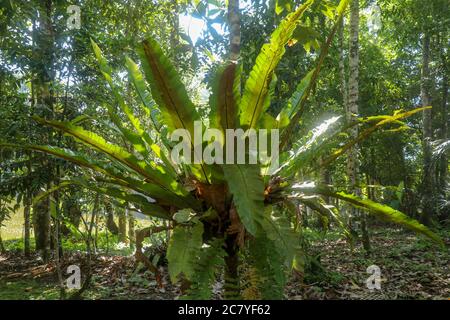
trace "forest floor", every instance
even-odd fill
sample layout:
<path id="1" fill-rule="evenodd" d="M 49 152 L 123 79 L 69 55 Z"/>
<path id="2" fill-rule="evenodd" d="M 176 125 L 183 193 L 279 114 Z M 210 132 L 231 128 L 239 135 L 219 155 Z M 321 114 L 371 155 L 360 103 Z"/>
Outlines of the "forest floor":
<path id="1" fill-rule="evenodd" d="M 315 257 L 314 261 L 319 263 L 310 263 L 305 277 L 292 278 L 286 288 L 286 298 L 291 299 L 450 299 L 450 274 L 449 269 L 450 255 L 447 248 L 443 250 L 406 231 L 383 226 L 373 228 L 371 236 L 372 244 L 372 252 L 369 256 L 357 245 L 352 252 L 346 242 L 330 235 L 314 236 L 310 250 L 310 255 Z M 90 288 L 82 294 L 85 299 L 175 299 L 181 295 L 180 287 L 170 285 L 166 268 L 163 272 L 163 287 L 159 287 L 152 273 L 136 266 L 133 255 L 98 255 L 92 260 L 93 276 Z M 59 291 L 57 284 L 56 268 L 53 263 L 45 264 L 35 255 L 26 260 L 20 252 L 12 250 L 0 257 L 0 299 L 58 299 Z M 369 290 L 366 285 L 366 279 L 372 275 L 366 269 L 372 265 L 378 266 L 381 273 L 381 290 Z M 64 272 L 70 264 L 81 265 L 82 275 L 86 268 L 86 260 L 84 255 L 78 252 L 66 253 L 62 268 Z M 216 298 L 220 298 L 220 282 L 216 287 Z M 444 237 L 448 239 L 448 233 Z"/>

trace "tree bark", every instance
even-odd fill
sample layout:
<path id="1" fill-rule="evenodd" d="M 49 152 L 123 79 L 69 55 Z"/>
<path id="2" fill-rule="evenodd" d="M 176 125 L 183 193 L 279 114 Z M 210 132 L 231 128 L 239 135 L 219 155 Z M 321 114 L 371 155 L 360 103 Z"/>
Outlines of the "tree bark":
<path id="1" fill-rule="evenodd" d="M 126 212 L 122 210 L 120 210 L 118 214 L 119 220 L 119 242 L 127 243 L 126 221 Z"/>
<path id="2" fill-rule="evenodd" d="M 57 274 L 59 285 L 60 299 L 63 300 L 66 298 L 66 294 L 63 277 L 62 272 L 62 265 L 61 260 L 62 256 L 60 248 L 61 243 L 60 242 L 60 222 L 59 197 L 58 195 L 55 195 L 55 213 L 56 215 L 54 221 L 54 251 L 55 262 Z M 50 196 L 48 201 L 52 201 Z"/>
<path id="3" fill-rule="evenodd" d="M 340 22 L 340 26 L 338 31 L 339 49 L 339 68 L 341 81 L 341 85 L 340 89 L 342 97 L 344 110 L 347 115 L 348 111 L 347 109 L 348 107 L 348 96 L 345 65 L 344 44 L 344 31 L 345 25 L 344 18 L 342 18 Z"/>
<path id="4" fill-rule="evenodd" d="M 1 225 L 0 227 L 0 253 L 3 254 L 7 251 L 6 250 L 4 246 L 1 234 Z"/>
<path id="5" fill-rule="evenodd" d="M 24 213 L 24 254 L 27 258 L 28 257 L 30 256 L 30 231 L 31 223 L 30 218 L 31 214 L 31 195 L 29 194 L 29 190 L 26 190 Z M 28 185 L 28 189 L 30 188 Z"/>
<path id="6" fill-rule="evenodd" d="M 240 54 L 240 46 L 241 42 L 240 25 L 239 4 L 239 0 L 228 0 L 228 20 L 230 35 L 229 34 L 230 40 L 230 47 L 229 54 L 230 60 L 235 62 L 239 60 Z"/>
<path id="7" fill-rule="evenodd" d="M 447 64 L 447 60 L 444 49 L 443 50 L 444 45 L 441 45 L 441 58 L 442 80 L 442 92 L 441 115 L 441 134 L 440 138 L 444 141 L 448 139 L 448 111 L 447 107 L 448 95 L 449 81 L 448 74 L 449 72 Z M 439 189 L 445 196 L 446 184 L 447 186 L 448 163 L 448 157 L 444 154 L 440 160 L 439 169 Z M 445 44 L 446 39 L 443 43 Z"/>
<path id="8" fill-rule="evenodd" d="M 423 147 L 423 166 L 422 189 L 422 207 L 421 222 L 426 225 L 430 225 L 432 217 L 435 211 L 434 209 L 435 205 L 433 199 L 434 184 L 433 180 L 432 155 L 432 148 L 431 144 L 432 140 L 432 113 L 431 109 L 423 110 L 423 139 L 422 143 Z M 423 107 L 430 106 L 431 102 L 430 95 L 430 74 L 429 70 L 430 52 L 430 36 L 427 31 L 423 36 L 422 51 L 421 87 L 421 103 Z"/>
<path id="9" fill-rule="evenodd" d="M 40 116 L 53 117 L 53 83 L 55 78 L 54 63 L 54 42 L 55 42 L 52 18 L 53 4 L 51 0 L 46 0 L 38 3 L 39 22 L 39 26 L 36 30 L 35 47 L 33 59 L 36 65 L 33 67 L 35 72 L 35 84 L 33 87 L 35 90 L 37 106 L 40 106 Z M 48 262 L 50 255 L 50 251 L 51 231 L 49 198 L 34 207 L 38 210 L 33 210 L 33 214 L 36 243 L 36 248 L 41 254 L 44 261 Z M 51 180 L 54 174 L 54 166 L 50 157 L 46 157 L 45 163 L 48 167 L 49 179 L 47 185 L 51 186 Z M 46 143 L 52 144 L 52 135 L 49 129 Z"/>
<path id="10" fill-rule="evenodd" d="M 63 210 L 64 214 L 68 219 L 71 224 L 78 228 L 80 224 L 81 218 L 82 213 L 75 196 L 73 196 L 69 198 L 66 198 L 63 204 Z M 67 226 L 63 224 L 61 228 L 61 234 L 66 236 L 70 234 L 70 230 Z"/>
<path id="11" fill-rule="evenodd" d="M 35 245 L 36 249 L 40 254 L 44 262 L 48 262 L 50 257 L 51 231 L 49 203 L 49 198 L 48 198 L 41 201 L 33 206 L 33 223 L 35 238 Z"/>
<path id="12" fill-rule="evenodd" d="M 0 216 L 0 253 L 2 254 L 6 252 L 5 247 L 4 247 L 2 238 L 1 233 L 1 229 L 3 221 L 5 217 Z M 0 211 L 2 206 L 2 201 L 0 198 Z"/>
<path id="13" fill-rule="evenodd" d="M 344 37 L 345 21 L 344 17 L 342 17 L 338 31 L 339 53 L 339 69 L 341 85 L 340 86 L 340 90 L 342 97 L 343 108 L 345 113 L 347 119 L 349 117 L 348 102 L 348 94 L 347 79 L 347 75 L 345 63 L 346 59 L 344 51 Z M 343 211 L 346 221 L 350 228 L 352 228 L 351 214 L 352 216 L 351 210 L 344 209 Z"/>
<path id="14" fill-rule="evenodd" d="M 358 107 L 358 102 L 359 90 L 358 86 L 359 70 L 359 43 L 358 39 L 359 33 L 359 0 L 352 0 L 351 6 L 350 27 L 350 45 L 349 68 L 348 106 L 346 114 L 348 124 L 355 121 L 359 112 Z M 347 172 L 350 184 L 352 190 L 358 193 L 357 189 L 358 181 L 358 146 L 356 145 L 349 150 L 347 162 Z M 351 139 L 355 139 L 358 135 L 358 127 L 355 126 L 350 129 Z"/>
<path id="15" fill-rule="evenodd" d="M 134 247 L 135 243 L 135 219 L 131 211 L 128 211 L 128 238 L 130 242 L 130 246 L 133 247 Z"/>
<path id="16" fill-rule="evenodd" d="M 109 232 L 114 235 L 118 235 L 119 231 L 118 227 L 114 220 L 113 208 L 111 204 L 107 201 L 105 204 L 106 216 L 106 226 Z"/>
<path id="17" fill-rule="evenodd" d="M 348 109 L 346 113 L 348 123 L 355 121 L 359 113 L 359 108 L 358 104 L 359 96 L 359 0 L 352 0 L 350 10 L 350 38 L 349 59 L 348 104 Z M 347 165 L 347 172 L 350 184 L 350 191 L 358 195 L 362 194 L 359 186 L 359 170 L 358 145 L 356 145 L 349 150 Z M 361 228 L 363 245 L 366 252 L 370 252 L 370 242 L 366 222 L 366 215 L 362 212 L 356 209 L 352 209 L 352 216 L 359 218 Z M 350 130 L 351 139 L 356 139 L 358 135 L 358 127 L 354 126 Z"/>

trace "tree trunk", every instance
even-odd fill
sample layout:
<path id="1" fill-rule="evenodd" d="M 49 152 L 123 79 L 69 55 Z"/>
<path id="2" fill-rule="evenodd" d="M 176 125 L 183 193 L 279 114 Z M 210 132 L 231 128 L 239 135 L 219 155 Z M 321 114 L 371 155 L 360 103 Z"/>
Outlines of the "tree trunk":
<path id="1" fill-rule="evenodd" d="M 343 103 L 343 108 L 347 115 L 348 111 L 348 96 L 345 65 L 344 44 L 344 31 L 345 25 L 344 18 L 342 18 L 340 22 L 340 26 L 338 32 L 339 32 L 338 36 L 339 44 L 339 67 L 341 82 L 341 92 Z"/>
<path id="2" fill-rule="evenodd" d="M 319 182 L 320 184 L 329 185 L 331 184 L 331 177 L 329 169 L 327 166 L 321 166 L 319 172 Z M 329 229 L 330 227 L 330 219 L 327 219 L 325 216 L 319 215 L 319 219 L 317 221 L 317 225 L 320 230 L 325 231 Z M 326 196 L 323 195 L 322 198 L 325 203 L 328 204 L 330 203 L 330 197 Z M 320 162 L 322 162 L 324 157 L 320 157 Z"/>
<path id="3" fill-rule="evenodd" d="M 60 239 L 60 218 L 59 201 L 59 197 L 56 192 L 56 194 L 54 199 L 55 203 L 55 210 L 53 238 L 54 238 L 54 252 L 55 262 L 58 280 L 59 285 L 60 299 L 62 300 L 66 298 L 66 294 L 65 289 L 61 266 L 62 250 Z M 53 201 L 51 197 L 49 197 L 49 201 Z"/>
<path id="4" fill-rule="evenodd" d="M 348 123 L 355 121 L 359 112 L 358 104 L 359 96 L 359 0 L 352 0 L 350 11 L 350 36 L 349 59 L 349 75 L 348 102 L 347 119 Z M 357 195 L 361 194 L 358 177 L 359 173 L 358 146 L 357 144 L 349 150 L 347 165 L 347 172 L 350 183 L 350 191 Z M 356 209 L 352 209 L 352 213 L 351 215 L 359 219 L 361 228 L 363 245 L 366 252 L 370 252 L 370 242 L 366 222 L 366 215 L 362 212 Z M 351 139 L 356 139 L 358 135 L 358 127 L 354 126 L 350 130 Z"/>
<path id="5" fill-rule="evenodd" d="M 31 180 L 29 180 L 26 190 L 24 214 L 24 255 L 28 258 L 30 255 L 30 238 L 31 218 L 32 196 Z M 31 97 L 30 110 L 30 116 L 34 116 L 35 104 L 36 104 L 34 83 L 35 82 L 31 81 L 30 90 Z M 26 152 L 28 157 L 27 166 L 27 174 L 31 176 L 32 170 L 32 166 L 31 153 L 29 150 Z M 35 45 L 36 25 L 35 20 L 33 20 L 32 27 L 32 47 L 36 46 Z M 28 143 L 31 144 L 32 129 L 31 128 L 31 121 L 29 121 L 27 129 L 28 133 Z"/>
<path id="6" fill-rule="evenodd" d="M 240 54 L 240 45 L 241 41 L 240 26 L 239 0 L 228 0 L 228 20 L 230 35 L 229 34 L 230 40 L 230 60 L 234 61 L 238 61 Z"/>
<path id="7" fill-rule="evenodd" d="M 33 67 L 35 74 L 35 82 L 34 86 L 37 106 L 39 106 L 39 112 L 40 116 L 49 117 L 53 117 L 53 83 L 55 78 L 54 61 L 54 34 L 52 18 L 52 0 L 45 0 L 37 4 L 39 16 L 39 26 L 36 30 L 35 37 L 35 50 L 33 50 L 33 60 L 35 64 Z M 36 242 L 36 248 L 41 254 L 44 261 L 48 262 L 50 255 L 51 232 L 49 199 L 46 199 L 33 208 L 33 220 Z M 53 160 L 46 156 L 47 171 L 49 175 L 48 186 L 54 174 Z M 52 134 L 49 128 L 45 143 L 52 144 Z"/>
<path id="8" fill-rule="evenodd" d="M 346 69 L 345 63 L 346 59 L 344 52 L 344 37 L 345 21 L 344 16 L 340 22 L 340 26 L 338 30 L 339 52 L 339 70 L 341 83 L 340 90 L 342 97 L 343 108 L 347 118 L 349 116 L 348 105 L 348 93 Z M 344 208 L 343 213 L 345 217 L 347 225 L 352 228 L 351 214 L 351 210 L 348 210 Z"/>
<path id="9" fill-rule="evenodd" d="M 5 217 L 0 216 L 0 253 L 2 254 L 6 252 L 1 235 L 1 229 L 3 221 Z M 0 200 L 0 211 L 2 207 L 1 199 Z"/>
<path id="10" fill-rule="evenodd" d="M 28 191 L 26 191 L 27 193 L 25 200 L 24 215 L 24 255 L 27 257 L 31 256 L 30 255 L 30 230 L 31 224 L 30 219 L 31 199 L 32 198 L 28 195 Z"/>
<path id="11" fill-rule="evenodd" d="M 118 235 L 119 230 L 117 225 L 114 220 L 113 208 L 111 204 L 108 202 L 105 203 L 106 217 L 106 226 L 109 232 L 114 235 Z"/>
<path id="12" fill-rule="evenodd" d="M 237 241 L 236 234 L 232 235 L 227 235 L 226 240 L 226 249 L 227 255 L 225 258 L 225 274 L 224 295 L 225 299 L 238 299 L 240 295 L 239 286 L 239 275 L 238 271 L 239 261 Z M 241 40 L 240 27 L 240 23 L 239 0 L 228 0 L 228 16 L 229 38 L 229 59 L 234 62 L 237 63 L 240 57 L 240 46 Z M 237 214 L 236 212 L 232 213 L 230 210 L 230 214 Z"/>
<path id="13" fill-rule="evenodd" d="M 44 262 L 48 262 L 50 257 L 51 230 L 50 217 L 49 198 L 48 198 L 41 201 L 33 206 L 33 223 L 35 238 L 35 245 L 36 249 L 40 254 Z"/>
<path id="14" fill-rule="evenodd" d="M 0 253 L 3 254 L 7 251 L 6 250 L 4 246 L 1 234 L 1 225 L 0 227 Z"/>
<path id="15" fill-rule="evenodd" d="M 441 58 L 442 80 L 442 92 L 441 115 L 441 134 L 440 138 L 444 141 L 448 139 L 448 112 L 447 108 L 448 94 L 449 82 L 448 73 L 449 71 L 447 65 L 445 53 L 442 44 L 441 46 Z M 448 166 L 448 157 L 444 154 L 440 160 L 439 169 L 439 190 L 445 195 L 446 186 L 447 182 Z"/>
<path id="16" fill-rule="evenodd" d="M 73 196 L 69 198 L 66 198 L 63 204 L 63 211 L 65 216 L 71 224 L 77 228 L 79 227 L 81 220 L 81 210 L 77 202 L 77 200 L 75 196 Z M 67 226 L 63 224 L 61 227 L 61 234 L 65 236 L 69 235 L 70 234 L 70 230 Z"/>
<path id="17" fill-rule="evenodd" d="M 421 216 L 421 222 L 426 225 L 430 225 L 432 217 L 435 211 L 434 209 L 435 205 L 433 199 L 434 184 L 433 179 L 432 156 L 432 148 L 431 144 L 432 140 L 432 113 L 431 109 L 423 110 L 423 166 L 422 189 L 422 206 L 423 210 Z M 423 107 L 430 106 L 431 102 L 429 93 L 430 91 L 430 74 L 429 70 L 430 50 L 430 36 L 426 31 L 423 37 L 422 56 L 421 85 L 421 103 Z"/>
<path id="18" fill-rule="evenodd" d="M 130 246 L 133 248 L 135 244 L 135 219 L 131 211 L 128 211 L 128 238 L 130 242 Z"/>
<path id="19" fill-rule="evenodd" d="M 126 221 L 126 213 L 125 211 L 121 209 L 118 214 L 119 220 L 119 242 L 127 243 Z"/>
<path id="20" fill-rule="evenodd" d="M 349 72 L 348 105 L 346 115 L 348 124 L 355 121 L 359 112 L 358 107 L 358 102 L 359 90 L 358 86 L 359 68 L 359 43 L 358 39 L 359 29 L 359 0 L 352 0 L 351 6 L 350 27 L 350 44 L 349 67 Z M 356 145 L 350 149 L 348 153 L 347 166 L 347 174 L 349 179 L 351 190 L 356 193 L 360 193 L 357 187 L 358 183 L 358 146 Z M 358 135 L 358 127 L 355 126 L 350 129 L 351 139 L 355 139 Z"/>

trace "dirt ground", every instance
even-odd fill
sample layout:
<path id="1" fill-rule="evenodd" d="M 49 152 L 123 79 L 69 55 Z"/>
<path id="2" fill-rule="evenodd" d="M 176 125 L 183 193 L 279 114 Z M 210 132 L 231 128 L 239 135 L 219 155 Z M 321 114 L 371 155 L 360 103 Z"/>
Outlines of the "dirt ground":
<path id="1" fill-rule="evenodd" d="M 310 266 L 305 276 L 296 276 L 291 279 L 286 288 L 286 299 L 450 299 L 450 291 L 449 255 L 448 248 L 441 249 L 403 230 L 383 228 L 372 232 L 372 252 L 369 256 L 357 245 L 352 252 L 346 242 L 341 240 L 319 240 L 311 246 L 310 253 L 321 263 Z M 84 299 L 175 299 L 181 295 L 180 287 L 170 285 L 166 268 L 162 270 L 162 287 L 158 285 L 153 274 L 136 265 L 133 256 L 97 256 L 92 260 L 93 276 L 90 288 L 83 293 Z M 36 254 L 26 260 L 20 252 L 10 252 L 0 256 L 0 299 L 59 299 L 59 293 L 56 266 L 52 263 L 44 265 Z M 81 265 L 82 274 L 87 270 L 86 257 L 79 253 L 65 254 L 62 270 L 65 271 L 69 265 Z M 367 268 L 374 265 L 379 268 L 381 289 L 368 289 L 366 283 L 371 274 L 367 272 Z M 216 293 L 216 298 L 220 297 L 220 293 Z M 220 283 L 217 286 L 219 292 Z"/>

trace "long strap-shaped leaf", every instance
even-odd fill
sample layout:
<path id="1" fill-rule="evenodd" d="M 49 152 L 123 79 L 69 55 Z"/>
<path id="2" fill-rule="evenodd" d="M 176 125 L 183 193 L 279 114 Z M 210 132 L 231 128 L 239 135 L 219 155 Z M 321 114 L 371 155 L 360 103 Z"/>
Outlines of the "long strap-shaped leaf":
<path id="1" fill-rule="evenodd" d="M 33 117 L 37 122 L 41 124 L 50 126 L 62 131 L 67 134 L 72 136 L 84 144 L 90 146 L 116 160 L 134 171 L 149 181 L 153 182 L 168 190 L 178 192 L 183 189 L 171 176 L 167 174 L 163 167 L 159 166 L 155 168 L 153 167 L 143 160 L 140 160 L 130 153 L 119 146 L 106 141 L 105 139 L 90 131 L 88 131 L 79 126 L 75 126 L 70 123 L 43 119 L 38 117 Z"/>
<path id="2" fill-rule="evenodd" d="M 368 199 L 364 199 L 344 192 L 333 192 L 330 188 L 323 186 L 304 187 L 300 185 L 294 185 L 292 188 L 293 190 L 311 194 L 318 194 L 339 199 L 347 202 L 353 205 L 366 210 L 383 220 L 399 224 L 416 232 L 423 234 L 435 242 L 441 245 L 444 245 L 442 239 L 436 234 L 416 220 L 407 216 L 405 214 L 386 205 L 381 204 Z"/>
<path id="3" fill-rule="evenodd" d="M 162 188 L 157 185 L 150 183 L 142 182 L 133 178 L 128 177 L 124 177 L 121 179 L 114 178 L 110 179 L 95 178 L 98 182 L 103 182 L 139 192 L 147 195 L 156 200 L 158 204 L 169 206 L 174 206 L 180 209 L 187 208 L 191 208 L 194 210 L 201 210 L 201 203 L 196 199 L 189 193 L 185 195 L 179 195 Z"/>
<path id="4" fill-rule="evenodd" d="M 272 34 L 269 43 L 264 44 L 259 54 L 247 80 L 241 102 L 239 107 L 240 111 L 240 123 L 243 128 L 255 127 L 261 115 L 269 105 L 268 93 L 270 85 L 272 81 L 274 71 L 285 51 L 285 46 L 292 36 L 300 18 L 305 11 L 314 1 L 308 0 L 295 11 L 287 16 L 279 25 Z"/>
<path id="5" fill-rule="evenodd" d="M 258 165 L 232 164 L 222 166 L 224 173 L 230 192 L 233 196 L 233 200 L 236 206 L 238 214 L 247 231 L 252 235 L 256 235 L 258 228 L 262 226 L 264 213 L 264 184 L 260 173 L 260 169 Z"/>
<path id="6" fill-rule="evenodd" d="M 89 182 L 87 179 L 79 177 L 75 179 L 62 181 L 68 186 L 71 184 L 74 185 L 79 185 L 88 189 L 92 190 L 96 192 L 110 196 L 116 199 L 120 199 L 128 203 L 132 203 L 138 207 L 142 212 L 144 214 L 165 219 L 170 219 L 170 213 L 162 207 L 156 204 L 149 202 L 144 196 L 137 194 L 131 194 L 121 189 L 112 187 L 101 187 Z"/>
<path id="7" fill-rule="evenodd" d="M 130 81 L 131 80 L 142 103 L 145 108 L 146 112 L 150 117 L 155 129 L 160 132 L 162 124 L 157 120 L 156 114 L 160 112 L 154 103 L 152 102 L 150 93 L 148 91 L 142 74 L 139 69 L 138 65 L 130 58 L 126 56 L 126 65 L 129 77 Z"/>
<path id="8" fill-rule="evenodd" d="M 46 153 L 71 162 L 81 167 L 87 168 L 110 178 L 107 182 L 119 186 L 145 194 L 150 197 L 154 198 L 157 202 L 162 204 L 173 205 L 179 208 L 192 208 L 195 210 L 200 210 L 200 203 L 189 193 L 183 189 L 177 192 L 163 188 L 156 184 L 143 182 L 132 177 L 132 172 L 122 172 L 110 165 L 107 165 L 99 161 L 94 161 L 79 153 L 69 150 L 57 147 L 37 145 L 22 145 L 7 143 L 0 143 L 1 147 L 31 150 Z M 100 181 L 98 178 L 95 179 Z M 101 180 L 106 181 L 106 179 Z"/>
<path id="9" fill-rule="evenodd" d="M 132 111 L 126 103 L 124 99 L 120 93 L 117 87 L 114 83 L 112 77 L 112 69 L 108 64 L 101 51 L 97 44 L 91 39 L 91 43 L 96 57 L 98 61 L 101 71 L 108 83 L 120 107 L 127 117 L 132 125 L 138 132 L 140 134 L 144 131 L 141 127 L 139 119 L 135 117 Z"/>
<path id="10" fill-rule="evenodd" d="M 137 133 L 137 134 L 125 127 L 121 122 L 119 117 L 109 104 L 105 105 L 107 106 L 110 118 L 122 133 L 127 140 L 132 143 L 134 148 L 145 158 L 149 158 L 149 153 L 147 149 L 146 143 L 157 157 L 163 161 L 167 168 L 167 169 L 172 176 L 176 175 L 171 163 L 150 136 L 142 127 L 139 119 L 135 117 L 130 107 L 126 104 L 124 99 L 119 91 L 119 88 L 114 83 L 112 77 L 112 69 L 108 64 L 100 49 L 96 43 L 91 38 L 91 43 L 102 73 L 109 85 L 118 104 L 127 117 L 132 126 Z M 138 93 L 140 95 L 142 87 L 137 85 Z M 127 59 L 127 66 L 132 67 L 131 63 Z M 134 72 L 132 75 L 136 75 Z"/>
<path id="11" fill-rule="evenodd" d="M 142 64 L 146 78 L 150 85 L 152 95 L 162 112 L 163 118 L 170 132 L 176 129 L 184 129 L 189 131 L 191 138 L 194 137 L 194 121 L 200 121 L 200 117 L 188 95 L 185 86 L 181 81 L 174 67 L 170 61 L 164 54 L 158 43 L 152 38 L 143 41 L 142 46 L 138 51 L 141 57 Z M 204 180 L 209 183 L 208 172 L 204 165 L 200 164 L 202 175 Z M 191 139 L 191 144 L 192 150 L 195 150 L 193 141 Z"/>
<path id="12" fill-rule="evenodd" d="M 142 64 L 146 78 L 151 88 L 152 95 L 162 112 L 165 121 L 170 130 L 174 130 L 180 128 L 187 129 L 193 137 L 193 131 L 194 121 L 201 119 L 194 106 L 188 95 L 185 86 L 181 81 L 175 69 L 170 61 L 164 54 L 157 42 L 153 39 L 148 39 L 142 42 L 142 46 L 138 51 L 141 57 Z"/>
<path id="13" fill-rule="evenodd" d="M 128 72 L 129 77 L 132 82 L 141 101 L 144 108 L 144 112 L 148 115 L 152 122 L 154 127 L 160 135 L 161 133 L 162 125 L 158 119 L 160 115 L 160 111 L 156 107 L 151 98 L 150 94 L 147 89 L 143 76 L 139 69 L 137 64 L 131 59 L 128 56 L 126 59 L 126 65 Z M 151 147 L 153 151 L 168 167 L 172 167 L 172 164 L 158 145 L 152 143 L 153 142 L 148 133 L 144 132 L 143 134 L 146 141 L 151 144 Z M 161 137 L 161 140 L 167 149 L 167 151 L 171 149 L 166 137 L 162 136 Z"/>
<path id="14" fill-rule="evenodd" d="M 230 62 L 218 70 L 217 73 L 212 82 L 212 93 L 210 97 L 211 116 L 210 117 L 212 123 L 212 127 L 226 129 L 231 129 L 236 127 L 238 105 L 240 101 L 240 72 L 239 67 L 237 64 Z"/>

